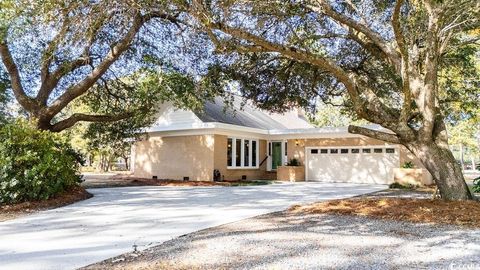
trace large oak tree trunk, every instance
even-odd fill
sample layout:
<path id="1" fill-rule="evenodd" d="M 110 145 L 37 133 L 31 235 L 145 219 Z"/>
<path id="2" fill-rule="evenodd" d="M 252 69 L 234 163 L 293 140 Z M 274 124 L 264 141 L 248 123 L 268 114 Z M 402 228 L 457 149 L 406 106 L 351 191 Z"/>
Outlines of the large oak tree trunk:
<path id="1" fill-rule="evenodd" d="M 407 144 L 406 146 L 422 163 L 431 174 L 440 192 L 442 199 L 449 200 L 467 200 L 474 199 L 466 183 L 460 166 L 457 162 L 449 148 L 446 148 L 433 142 L 428 143 L 418 142 Z"/>

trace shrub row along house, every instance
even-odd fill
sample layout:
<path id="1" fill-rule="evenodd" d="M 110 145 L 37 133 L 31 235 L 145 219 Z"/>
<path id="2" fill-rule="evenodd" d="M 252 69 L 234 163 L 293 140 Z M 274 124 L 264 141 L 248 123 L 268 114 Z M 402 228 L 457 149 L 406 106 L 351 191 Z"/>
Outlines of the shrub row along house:
<path id="1" fill-rule="evenodd" d="M 396 171 L 404 162 L 413 161 L 419 169 L 422 166 L 405 148 L 358 135 L 349 134 L 346 127 L 338 128 L 316 128 L 309 124 L 301 110 L 295 110 L 282 114 L 266 112 L 248 103 L 243 106 L 240 98 L 236 97 L 228 109 L 222 98 L 217 98 L 212 102 L 205 103 L 202 113 L 178 109 L 170 104 L 162 104 L 156 123 L 146 131 L 148 136 L 134 144 L 132 151 L 133 172 L 136 177 L 182 180 L 202 180 L 215 181 L 214 170 L 218 178 L 228 180 L 249 179 L 247 180 L 273 179 L 297 181 L 321 181 L 388 184 L 394 181 Z M 415 176 L 428 185 L 432 179 L 426 170 L 418 169 L 424 174 Z M 297 159 L 301 166 L 286 166 L 291 159 Z"/>

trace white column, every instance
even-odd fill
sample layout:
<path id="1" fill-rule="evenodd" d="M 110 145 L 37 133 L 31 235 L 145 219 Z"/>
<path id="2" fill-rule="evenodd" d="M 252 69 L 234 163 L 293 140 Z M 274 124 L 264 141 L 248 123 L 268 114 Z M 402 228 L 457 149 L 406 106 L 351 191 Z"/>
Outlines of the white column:
<path id="1" fill-rule="evenodd" d="M 232 140 L 232 165 L 230 166 L 235 167 L 236 167 L 236 145 L 237 141 L 236 143 L 236 138 L 233 137 Z"/>

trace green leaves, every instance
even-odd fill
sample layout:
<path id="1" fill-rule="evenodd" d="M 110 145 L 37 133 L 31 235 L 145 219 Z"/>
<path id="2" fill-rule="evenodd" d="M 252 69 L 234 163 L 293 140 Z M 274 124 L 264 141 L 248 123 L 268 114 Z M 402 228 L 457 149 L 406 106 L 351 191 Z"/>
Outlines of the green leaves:
<path id="1" fill-rule="evenodd" d="M 60 135 L 45 131 L 40 131 L 33 127 L 32 124 L 22 120 L 18 120 L 0 128 L 0 177 L 0 204 L 21 202 L 35 200 L 44 200 L 52 197 L 62 192 L 79 183 L 81 179 L 78 173 L 79 165 L 79 156 L 75 154 L 68 143 Z"/>

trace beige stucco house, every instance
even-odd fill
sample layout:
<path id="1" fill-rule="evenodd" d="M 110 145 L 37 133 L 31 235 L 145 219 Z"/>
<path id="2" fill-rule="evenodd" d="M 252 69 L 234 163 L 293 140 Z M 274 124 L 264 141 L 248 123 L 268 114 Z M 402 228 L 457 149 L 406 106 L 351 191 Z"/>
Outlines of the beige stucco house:
<path id="1" fill-rule="evenodd" d="M 301 167 L 295 168 L 296 180 L 367 183 L 378 183 L 387 184 L 393 182 L 395 169 L 406 161 L 412 160 L 411 154 L 402 147 L 357 135 L 349 134 L 346 128 L 316 128 L 309 124 L 302 112 L 294 110 L 283 114 L 268 113 L 246 103 L 241 109 L 241 99 L 235 100 L 227 110 L 222 99 L 218 98 L 213 102 L 207 102 L 202 113 L 178 109 L 170 104 L 163 104 L 155 124 L 147 130 L 148 136 L 134 144 L 132 151 L 132 165 L 134 176 L 139 177 L 163 179 L 214 181 L 214 169 L 219 171 L 222 179 L 231 180 L 244 179 L 253 180 L 286 178 L 285 173 L 290 174 L 284 167 L 293 157 L 300 162 Z"/>

